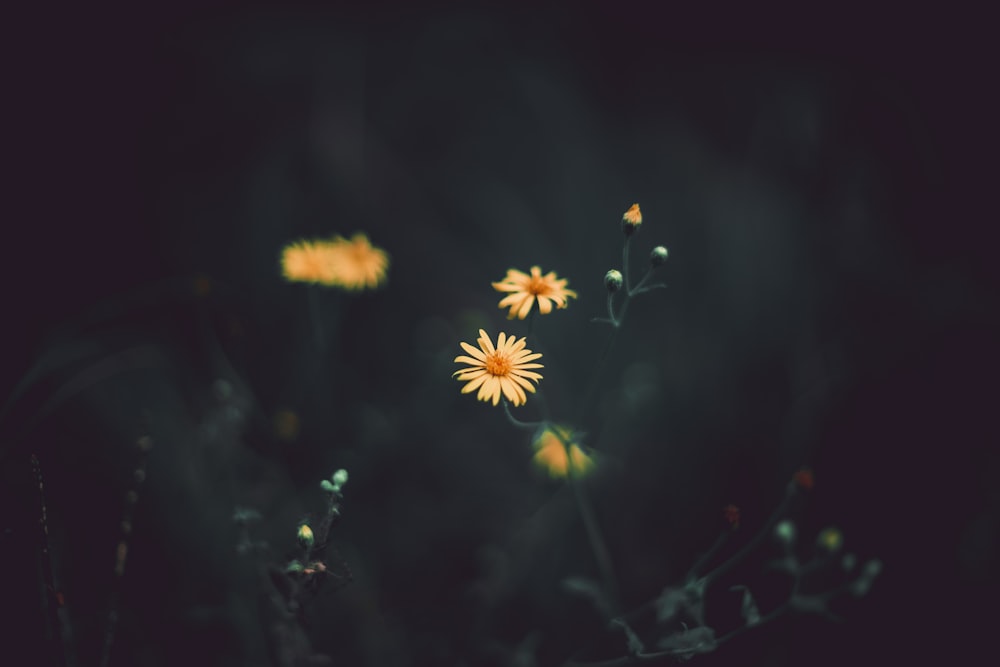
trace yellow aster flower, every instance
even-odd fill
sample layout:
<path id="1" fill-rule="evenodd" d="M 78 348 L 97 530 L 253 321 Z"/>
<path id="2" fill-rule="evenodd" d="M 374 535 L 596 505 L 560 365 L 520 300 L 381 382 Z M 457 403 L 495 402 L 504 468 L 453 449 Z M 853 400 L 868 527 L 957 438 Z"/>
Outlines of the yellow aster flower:
<path id="1" fill-rule="evenodd" d="M 290 282 L 300 282 L 320 284 L 328 286 L 337 285 L 337 276 L 334 269 L 334 254 L 328 241 L 312 240 L 300 240 L 287 245 L 282 251 L 281 263 L 283 277 Z"/>
<path id="2" fill-rule="evenodd" d="M 372 246 L 365 234 L 358 232 L 349 240 L 337 235 L 330 240 L 301 240 L 288 245 L 282 251 L 282 274 L 289 282 L 304 282 L 351 290 L 358 290 L 377 287 L 384 282 L 389 262 L 387 253 L 383 250 Z"/>
<path id="3" fill-rule="evenodd" d="M 566 478 L 571 471 L 574 478 L 582 477 L 594 468 L 594 461 L 576 444 L 572 442 L 574 435 L 568 427 L 553 425 L 546 429 L 539 435 L 534 444 L 536 451 L 533 458 L 536 465 L 547 471 L 552 478 Z"/>
<path id="4" fill-rule="evenodd" d="M 459 381 L 468 383 L 462 388 L 461 393 L 468 393 L 478 389 L 477 399 L 498 404 L 501 393 L 516 407 L 526 402 L 526 391 L 535 392 L 535 388 L 530 382 L 542 379 L 541 375 L 529 369 L 543 368 L 542 364 L 532 363 L 543 355 L 526 350 L 526 339 L 507 335 L 503 332 L 499 333 L 496 347 L 484 330 L 479 329 L 478 348 L 464 342 L 459 343 L 470 356 L 462 355 L 455 357 L 454 362 L 468 364 L 468 368 L 461 369 L 452 375 Z"/>
<path id="5" fill-rule="evenodd" d="M 541 314 L 551 313 L 553 302 L 559 309 L 567 307 L 569 297 L 577 298 L 576 292 L 566 288 L 568 279 L 558 279 L 555 272 L 551 271 L 543 276 L 540 267 L 534 265 L 530 270 L 530 275 L 514 269 L 509 269 L 505 278 L 498 282 L 493 282 L 492 285 L 497 291 L 510 293 L 497 304 L 499 308 L 509 307 L 508 320 L 515 317 L 525 320 L 536 300 Z"/>
<path id="6" fill-rule="evenodd" d="M 364 233 L 356 232 L 350 240 L 336 235 L 330 243 L 330 250 L 334 273 L 338 285 L 348 290 L 374 289 L 385 281 L 389 260 L 387 253 L 382 249 L 372 246 Z"/>

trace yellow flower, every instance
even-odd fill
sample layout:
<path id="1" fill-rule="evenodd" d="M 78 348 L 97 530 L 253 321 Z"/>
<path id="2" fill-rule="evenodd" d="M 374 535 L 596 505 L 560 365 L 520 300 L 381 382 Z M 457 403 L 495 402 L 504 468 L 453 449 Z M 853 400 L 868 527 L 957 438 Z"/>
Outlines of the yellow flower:
<path id="1" fill-rule="evenodd" d="M 557 279 L 556 273 L 552 271 L 543 276 L 540 267 L 532 266 L 530 275 L 514 269 L 509 269 L 505 278 L 501 281 L 491 283 L 497 291 L 510 293 L 499 302 L 498 308 L 509 307 L 508 320 L 515 317 L 525 320 L 537 298 L 539 311 L 544 314 L 551 312 L 553 302 L 559 308 L 566 308 L 568 297 L 577 298 L 577 293 L 566 288 L 568 281 L 564 279 Z"/>
<path id="2" fill-rule="evenodd" d="M 331 256 L 338 285 L 348 290 L 374 289 L 385 281 L 389 261 L 387 253 L 382 249 L 372 246 L 364 233 L 358 232 L 349 240 L 336 235 L 331 242 Z"/>
<path id="3" fill-rule="evenodd" d="M 365 234 L 358 232 L 349 240 L 337 235 L 330 240 L 301 240 L 284 247 L 282 254 L 282 270 L 284 278 L 291 282 L 313 283 L 350 290 L 358 290 L 377 287 L 384 282 L 389 263 L 388 256 L 384 250 L 372 246 Z"/>
<path id="4" fill-rule="evenodd" d="M 638 203 L 634 203 L 623 215 L 622 219 L 624 224 L 634 227 L 641 225 L 643 220 L 640 208 Z"/>
<path id="5" fill-rule="evenodd" d="M 283 277 L 290 282 L 298 282 L 315 283 L 330 286 L 337 285 L 337 278 L 334 268 L 334 255 L 329 241 L 319 241 L 299 240 L 288 245 L 283 249 L 281 261 Z"/>
<path id="6" fill-rule="evenodd" d="M 455 363 L 468 363 L 469 367 L 457 371 L 452 375 L 460 382 L 469 382 L 462 388 L 461 393 L 468 393 L 478 389 L 477 399 L 498 404 L 501 393 L 516 407 L 526 402 L 525 390 L 534 393 L 536 388 L 529 381 L 542 379 L 541 375 L 528 369 L 543 368 L 541 364 L 531 362 L 543 356 L 526 349 L 526 338 L 516 339 L 500 331 L 495 348 L 486 331 L 479 329 L 478 348 L 464 342 L 459 343 L 470 356 L 460 355 L 455 358 Z"/>
<path id="7" fill-rule="evenodd" d="M 570 428 L 554 425 L 543 431 L 535 441 L 534 445 L 536 450 L 533 459 L 536 465 L 546 470 L 552 478 L 566 478 L 571 471 L 574 477 L 581 477 L 589 472 L 595 465 L 591 457 L 586 454 L 578 445 L 572 442 L 574 436 Z"/>

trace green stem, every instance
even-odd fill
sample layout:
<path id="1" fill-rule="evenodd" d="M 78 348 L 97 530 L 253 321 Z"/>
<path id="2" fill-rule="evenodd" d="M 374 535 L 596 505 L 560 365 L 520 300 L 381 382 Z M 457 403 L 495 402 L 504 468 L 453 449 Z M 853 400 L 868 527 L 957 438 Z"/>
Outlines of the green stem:
<path id="1" fill-rule="evenodd" d="M 571 489 L 579 512 L 584 524 L 590 546 L 598 566 L 604 586 L 605 598 L 612 616 L 618 615 L 619 611 L 618 587 L 609 551 L 603 538 L 593 509 L 575 475 L 573 464 L 571 445 L 558 428 L 553 428 L 552 432 L 557 436 L 565 449 L 567 457 L 567 483 Z"/>
<path id="2" fill-rule="evenodd" d="M 630 236 L 626 236 L 623 244 L 622 257 L 622 271 L 624 278 L 625 292 L 627 296 L 631 294 L 630 282 L 629 261 Z"/>
<path id="3" fill-rule="evenodd" d="M 506 398 L 501 399 L 503 405 L 506 417 L 511 424 L 518 428 L 526 430 L 536 430 L 543 426 L 546 423 L 544 421 L 536 422 L 526 422 L 519 420 L 513 416 Z"/>
<path id="4" fill-rule="evenodd" d="M 757 547 L 762 540 L 771 536 L 774 526 L 785 513 L 795 490 L 795 483 L 789 483 L 784 499 L 772 513 L 764 525 L 750 541 L 738 552 L 725 562 L 720 565 L 714 570 L 703 576 L 706 588 L 713 581 L 732 569 Z"/>

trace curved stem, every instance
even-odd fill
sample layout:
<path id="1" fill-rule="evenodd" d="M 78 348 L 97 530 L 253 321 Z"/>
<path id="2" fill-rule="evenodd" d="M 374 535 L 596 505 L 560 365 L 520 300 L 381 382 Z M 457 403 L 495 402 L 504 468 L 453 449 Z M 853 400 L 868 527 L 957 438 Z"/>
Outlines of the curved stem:
<path id="1" fill-rule="evenodd" d="M 519 420 L 513 416 L 510 410 L 508 402 L 506 398 L 501 398 L 507 420 L 516 427 L 527 430 L 535 430 L 543 426 L 545 422 L 541 421 L 537 422 L 527 422 Z"/>

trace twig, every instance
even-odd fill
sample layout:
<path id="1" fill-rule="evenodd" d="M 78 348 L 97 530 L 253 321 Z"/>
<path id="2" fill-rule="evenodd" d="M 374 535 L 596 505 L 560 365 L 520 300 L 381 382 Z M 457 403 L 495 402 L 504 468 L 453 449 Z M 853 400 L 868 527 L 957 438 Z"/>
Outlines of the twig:
<path id="1" fill-rule="evenodd" d="M 139 460 L 133 474 L 133 485 L 126 495 L 125 504 L 121 526 L 121 538 L 117 546 L 114 573 L 111 586 L 107 626 L 100 660 L 98 664 L 102 667 L 107 667 L 110 663 L 111 651 L 119 617 L 119 608 L 121 584 L 128 553 L 128 542 L 132 529 L 132 522 L 138 498 L 138 491 L 144 481 L 147 456 L 153 445 L 152 437 L 145 435 L 138 439 L 136 444 L 140 454 Z"/>

